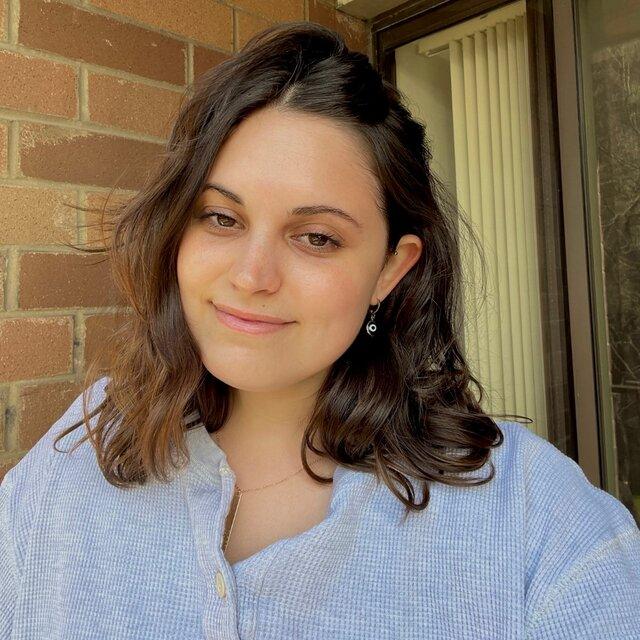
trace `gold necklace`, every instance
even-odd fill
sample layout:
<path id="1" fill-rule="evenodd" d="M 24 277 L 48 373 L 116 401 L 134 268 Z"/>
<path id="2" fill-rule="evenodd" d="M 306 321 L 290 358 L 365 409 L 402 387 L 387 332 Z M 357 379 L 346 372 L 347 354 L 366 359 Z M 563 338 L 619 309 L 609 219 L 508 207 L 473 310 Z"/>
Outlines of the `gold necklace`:
<path id="1" fill-rule="evenodd" d="M 223 535 L 222 550 L 225 551 L 227 547 L 229 539 L 236 517 L 242 495 L 251 492 L 256 491 L 279 484 L 299 473 L 305 468 L 303 464 L 297 471 L 281 480 L 257 488 L 249 489 L 239 489 L 235 484 L 230 510 L 225 523 L 225 531 Z M 215 441 L 219 444 L 217 435 L 213 434 Z"/>

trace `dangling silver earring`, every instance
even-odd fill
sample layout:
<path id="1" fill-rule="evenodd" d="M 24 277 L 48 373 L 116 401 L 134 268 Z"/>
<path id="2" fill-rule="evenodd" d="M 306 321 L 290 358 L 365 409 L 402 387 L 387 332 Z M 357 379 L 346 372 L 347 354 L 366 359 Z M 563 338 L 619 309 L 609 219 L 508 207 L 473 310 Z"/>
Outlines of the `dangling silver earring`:
<path id="1" fill-rule="evenodd" d="M 371 317 L 370 317 L 366 327 L 368 336 L 372 336 L 378 328 L 374 321 L 379 308 L 380 308 L 380 300 L 378 300 L 378 305 L 371 313 Z M 392 253 L 397 256 L 399 252 L 396 250 Z"/>
<path id="2" fill-rule="evenodd" d="M 366 330 L 368 335 L 372 337 L 377 329 L 377 327 L 374 321 L 375 319 L 375 315 L 379 309 L 380 305 L 380 299 L 378 301 L 376 309 L 371 311 L 371 315 L 369 321 L 366 326 Z M 397 250 L 394 250 L 393 254 L 398 255 Z"/>
<path id="3" fill-rule="evenodd" d="M 371 311 L 371 315 L 369 321 L 366 326 L 366 331 L 369 336 L 373 336 L 377 328 L 377 327 L 374 321 L 376 312 L 377 312 L 380 306 L 380 302 L 378 299 L 378 303 L 376 309 Z"/>

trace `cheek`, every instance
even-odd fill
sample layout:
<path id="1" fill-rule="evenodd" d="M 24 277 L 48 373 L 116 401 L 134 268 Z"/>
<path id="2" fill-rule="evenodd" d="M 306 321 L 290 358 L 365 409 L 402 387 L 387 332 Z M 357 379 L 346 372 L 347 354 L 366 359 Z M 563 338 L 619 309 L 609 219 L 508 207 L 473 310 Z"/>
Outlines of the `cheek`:
<path id="1" fill-rule="evenodd" d="M 370 294 L 361 282 L 343 275 L 334 281 L 327 281 L 310 295 L 306 292 L 303 318 L 304 326 L 300 327 L 299 339 L 293 351 L 295 359 L 290 363 L 310 375 L 329 367 L 344 354 L 354 341 L 359 333 Z"/>
<path id="2" fill-rule="evenodd" d="M 299 298 L 305 300 L 304 316 L 311 334 L 311 340 L 339 349 L 346 349 L 356 336 L 361 326 L 371 293 L 371 288 L 366 278 L 360 277 L 357 272 L 349 272 L 342 268 L 333 273 L 328 274 L 312 286 L 305 289 L 304 296 Z"/>
<path id="3" fill-rule="evenodd" d="M 197 292 L 200 283 L 205 282 L 208 276 L 207 271 L 211 269 L 213 262 L 207 258 L 204 246 L 199 242 L 197 233 L 187 231 L 183 237 L 179 247 L 176 264 L 177 277 L 182 297 Z"/>
<path id="4" fill-rule="evenodd" d="M 186 233 L 180 244 L 176 261 L 176 274 L 178 282 L 180 300 L 185 318 L 192 331 L 197 331 L 195 325 L 204 294 L 207 290 L 206 284 L 210 279 L 211 274 L 206 272 L 211 269 L 211 262 L 206 260 L 205 253 L 194 235 Z"/>

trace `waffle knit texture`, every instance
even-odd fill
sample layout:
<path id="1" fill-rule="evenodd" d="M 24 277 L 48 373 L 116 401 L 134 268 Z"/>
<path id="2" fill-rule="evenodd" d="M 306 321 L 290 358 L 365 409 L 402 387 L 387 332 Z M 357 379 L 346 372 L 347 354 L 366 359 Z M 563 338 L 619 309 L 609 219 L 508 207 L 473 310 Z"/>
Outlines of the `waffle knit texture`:
<path id="1" fill-rule="evenodd" d="M 64 453 L 85 430 L 84 424 L 63 439 L 53 451 L 53 437 L 82 416 L 80 396 L 4 478 L 0 486 L 0 640 L 239 640 L 477 640 L 640 639 L 640 532 L 629 510 L 613 496 L 591 484 L 577 464 L 548 441 L 517 422 L 497 422 L 506 439 L 490 456 L 497 473 L 490 483 L 475 487 L 454 487 L 433 483 L 428 509 L 413 513 L 402 523 L 403 505 L 372 473 L 336 467 L 329 511 L 323 521 L 298 535 L 280 539 L 247 558 L 230 565 L 221 550 L 224 521 L 231 503 L 235 478 L 225 456 L 194 413 L 184 419 L 190 461 L 166 483 L 153 481 L 124 490 L 108 483 L 100 471 L 91 442 L 85 442 L 71 454 Z M 104 397 L 106 376 L 90 387 L 92 407 Z M 465 476 L 486 477 L 490 470 L 488 465 Z"/>

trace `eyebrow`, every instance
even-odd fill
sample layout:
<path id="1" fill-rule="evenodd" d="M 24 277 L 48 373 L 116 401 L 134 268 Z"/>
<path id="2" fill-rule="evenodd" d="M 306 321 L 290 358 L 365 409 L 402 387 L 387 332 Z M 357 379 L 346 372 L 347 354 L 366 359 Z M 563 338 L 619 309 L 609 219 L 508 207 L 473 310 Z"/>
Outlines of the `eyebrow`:
<path id="1" fill-rule="evenodd" d="M 328 205 L 309 205 L 292 208 L 289 212 L 289 215 L 296 216 L 310 216 L 322 213 L 328 213 L 339 217 L 348 221 L 354 225 L 359 229 L 362 229 L 362 224 L 345 211 L 339 208 Z M 240 197 L 228 189 L 217 183 L 211 182 L 207 182 L 204 191 L 213 190 L 241 205 L 244 206 L 244 203 Z"/>

